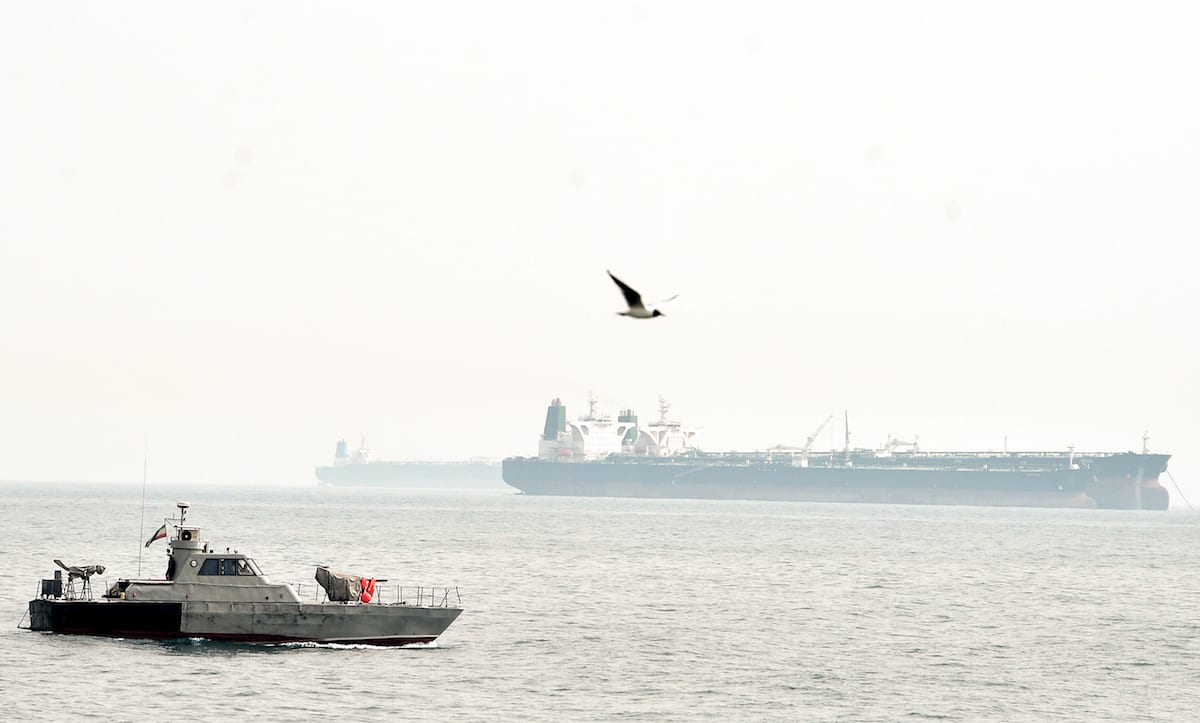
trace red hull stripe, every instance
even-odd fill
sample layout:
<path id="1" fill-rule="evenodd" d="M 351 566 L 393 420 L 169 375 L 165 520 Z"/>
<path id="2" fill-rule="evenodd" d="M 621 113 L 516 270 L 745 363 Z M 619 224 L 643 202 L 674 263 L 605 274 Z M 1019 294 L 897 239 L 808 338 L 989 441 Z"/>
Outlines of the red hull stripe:
<path id="1" fill-rule="evenodd" d="M 167 640 L 190 639 L 202 639 L 223 642 L 258 644 L 317 643 L 382 646 L 392 647 L 431 642 L 435 640 L 437 636 L 416 636 L 351 639 L 322 639 L 282 636 L 239 634 L 204 634 L 168 633 L 161 631 L 149 631 L 129 630 L 100 632 L 78 629 L 54 629 L 53 633 L 89 635 L 118 638 Z"/>

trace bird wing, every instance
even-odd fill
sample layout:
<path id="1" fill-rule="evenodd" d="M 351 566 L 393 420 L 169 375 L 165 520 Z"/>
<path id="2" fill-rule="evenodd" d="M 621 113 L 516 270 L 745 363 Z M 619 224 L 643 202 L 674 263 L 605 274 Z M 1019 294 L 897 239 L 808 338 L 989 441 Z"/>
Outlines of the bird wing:
<path id="1" fill-rule="evenodd" d="M 638 308 L 644 308 L 640 293 L 635 290 L 613 275 L 610 270 L 606 272 L 621 290 L 628 305 L 631 309 Z"/>
<path id="2" fill-rule="evenodd" d="M 678 298 L 678 293 L 672 296 L 665 299 L 653 302 L 647 306 L 653 307 L 660 305 L 665 304 L 677 298 Z"/>

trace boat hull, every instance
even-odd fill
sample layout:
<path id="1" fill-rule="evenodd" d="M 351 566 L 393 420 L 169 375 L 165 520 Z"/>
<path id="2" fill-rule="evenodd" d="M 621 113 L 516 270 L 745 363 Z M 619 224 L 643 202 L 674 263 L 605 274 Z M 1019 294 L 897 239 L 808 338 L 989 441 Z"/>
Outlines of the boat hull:
<path id="1" fill-rule="evenodd" d="M 36 599 L 29 602 L 30 630 L 127 638 L 164 639 L 197 638 L 255 644 L 311 642 L 396 646 L 432 642 L 462 613 L 460 608 L 404 605 L 272 602 L 159 602 L 103 599 L 91 600 Z"/>
<path id="2" fill-rule="evenodd" d="M 835 502 L 1134 509 L 1167 509 L 1170 497 L 1157 481 L 1170 456 L 1126 453 L 1081 460 L 1082 464 L 1049 465 L 1043 457 L 1023 468 L 1016 459 L 1004 457 L 936 468 L 916 466 L 917 458 L 887 466 L 796 466 L 790 463 L 750 462 L 717 459 L 691 460 L 685 458 L 658 460 L 558 461 L 530 458 L 511 458 L 503 461 L 504 482 L 527 494 L 543 495 Z"/>

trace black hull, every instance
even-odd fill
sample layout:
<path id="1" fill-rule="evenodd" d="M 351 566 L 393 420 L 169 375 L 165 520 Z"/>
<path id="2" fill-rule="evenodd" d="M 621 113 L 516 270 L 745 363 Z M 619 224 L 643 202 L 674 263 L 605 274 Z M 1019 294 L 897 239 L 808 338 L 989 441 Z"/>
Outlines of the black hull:
<path id="1" fill-rule="evenodd" d="M 183 603 L 155 602 L 124 602 L 117 604 L 95 601 L 67 601 L 40 599 L 31 601 L 29 605 L 31 629 L 70 634 L 82 634 L 115 637 L 167 639 L 185 637 L 182 632 Z"/>
<path id="2" fill-rule="evenodd" d="M 198 638 L 223 642 L 254 644 L 323 643 L 355 644 L 394 647 L 435 641 L 438 635 L 416 635 L 377 637 L 348 637 L 335 640 L 291 635 L 243 633 L 187 632 L 183 630 L 184 607 L 182 603 L 161 602 L 64 600 L 43 598 L 29 601 L 30 630 L 67 634 L 134 639 L 169 640 Z"/>
<path id="3" fill-rule="evenodd" d="M 1046 456 L 936 457 L 941 466 L 927 466 L 930 458 L 913 456 L 871 466 L 795 466 L 789 462 L 768 462 L 725 457 L 658 459 L 623 458 L 588 462 L 559 462 L 513 457 L 503 462 L 503 481 L 527 494 L 543 495 L 838 502 L 1134 509 L 1166 510 L 1170 499 L 1157 480 L 1170 456 L 1126 453 L 1078 458 L 1077 463 L 1064 456 L 1061 462 Z"/>

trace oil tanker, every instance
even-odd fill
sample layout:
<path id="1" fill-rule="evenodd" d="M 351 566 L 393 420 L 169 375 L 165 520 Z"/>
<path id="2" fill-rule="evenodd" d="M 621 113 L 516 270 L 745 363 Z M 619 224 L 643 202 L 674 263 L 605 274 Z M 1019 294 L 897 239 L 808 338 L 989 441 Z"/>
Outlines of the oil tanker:
<path id="1" fill-rule="evenodd" d="M 337 442 L 333 463 L 316 467 L 315 474 L 320 484 L 336 486 L 396 486 L 412 488 L 451 489 L 508 490 L 502 482 L 499 463 L 493 460 L 481 459 L 446 461 L 397 461 L 376 459 L 373 450 L 367 446 L 364 438 L 357 449 L 351 452 L 344 438 Z"/>
<path id="2" fill-rule="evenodd" d="M 848 426 L 844 449 L 817 453 L 811 449 L 818 434 L 833 419 L 832 415 L 799 447 L 778 446 L 759 452 L 704 453 L 697 444 L 697 431 L 668 418 L 669 405 L 660 398 L 658 420 L 642 426 L 633 410 L 623 410 L 615 417 L 597 412 L 593 397 L 587 414 L 569 423 L 565 406 L 557 398 L 548 406 L 537 457 L 514 457 L 502 460 L 503 481 L 526 494 L 541 495 L 796 501 L 1167 510 L 1170 494 L 1158 481 L 1171 455 L 1149 453 L 1147 436 L 1143 435 L 1143 451 L 1079 453 L 1072 448 L 1059 452 L 922 452 L 917 441 L 889 440 L 879 449 L 850 448 Z"/>

